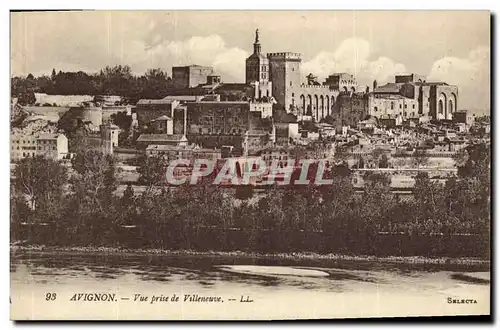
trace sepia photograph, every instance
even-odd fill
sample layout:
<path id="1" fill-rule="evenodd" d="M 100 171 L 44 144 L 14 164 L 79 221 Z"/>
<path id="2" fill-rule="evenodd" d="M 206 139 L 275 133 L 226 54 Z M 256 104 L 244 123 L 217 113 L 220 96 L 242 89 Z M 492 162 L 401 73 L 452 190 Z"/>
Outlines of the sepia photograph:
<path id="1" fill-rule="evenodd" d="M 372 10 L 192 10 L 108 11 L 100 10 L 24 11 L 10 11 L 10 319 L 17 321 L 48 320 L 231 320 L 410 319 L 418 317 L 491 316 L 491 170 L 491 15 L 490 11 Z"/>

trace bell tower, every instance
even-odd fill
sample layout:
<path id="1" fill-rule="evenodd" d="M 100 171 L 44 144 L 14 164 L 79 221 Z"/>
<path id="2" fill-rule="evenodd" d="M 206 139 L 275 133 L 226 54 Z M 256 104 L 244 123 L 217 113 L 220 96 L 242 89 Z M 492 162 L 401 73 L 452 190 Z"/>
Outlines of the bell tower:
<path id="1" fill-rule="evenodd" d="M 256 29 L 255 34 L 255 39 L 253 45 L 253 54 L 249 56 L 246 60 L 246 78 L 245 80 L 247 84 L 255 82 L 265 82 L 269 81 L 269 61 L 266 56 L 261 53 L 260 35 L 258 29 Z"/>
<path id="2" fill-rule="evenodd" d="M 258 54 L 257 55 L 261 53 L 261 47 L 259 39 L 259 31 L 257 28 L 255 32 L 254 50 L 254 54 Z"/>

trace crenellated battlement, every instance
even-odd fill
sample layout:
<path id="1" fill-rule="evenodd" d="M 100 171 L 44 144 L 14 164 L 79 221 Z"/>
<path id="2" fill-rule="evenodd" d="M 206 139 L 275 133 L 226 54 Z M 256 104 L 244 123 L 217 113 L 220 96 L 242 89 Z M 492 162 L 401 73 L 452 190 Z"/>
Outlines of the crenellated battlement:
<path id="1" fill-rule="evenodd" d="M 276 53 L 268 53 L 267 56 L 269 59 L 288 60 L 301 60 L 301 55 L 300 53 L 286 52 L 278 52 Z"/>
<path id="2" fill-rule="evenodd" d="M 330 87 L 332 86 L 326 85 L 308 85 L 303 83 L 299 86 L 302 88 L 320 89 L 327 89 L 333 91 L 339 91 L 338 89 L 334 89 Z"/>

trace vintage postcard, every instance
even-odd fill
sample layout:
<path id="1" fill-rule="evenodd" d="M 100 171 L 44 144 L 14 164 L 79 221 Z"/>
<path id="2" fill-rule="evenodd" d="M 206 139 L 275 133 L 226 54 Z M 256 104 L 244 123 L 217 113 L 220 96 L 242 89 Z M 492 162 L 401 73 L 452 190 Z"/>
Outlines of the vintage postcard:
<path id="1" fill-rule="evenodd" d="M 490 15 L 488 11 L 43 11 L 35 12 L 11 12 L 10 195 L 10 317 L 14 320 L 279 320 L 383 318 L 429 316 L 490 315 L 491 200 Z"/>

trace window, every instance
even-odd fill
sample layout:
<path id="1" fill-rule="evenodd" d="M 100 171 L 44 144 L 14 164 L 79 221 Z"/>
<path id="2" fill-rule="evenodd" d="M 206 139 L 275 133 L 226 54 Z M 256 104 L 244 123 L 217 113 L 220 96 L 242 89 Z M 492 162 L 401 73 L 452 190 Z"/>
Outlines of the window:
<path id="1" fill-rule="evenodd" d="M 374 107 L 374 111 L 377 112 L 378 111 L 378 107 Z"/>
<path id="2" fill-rule="evenodd" d="M 292 81 L 290 81 L 290 86 L 292 86 Z"/>
<path id="3" fill-rule="evenodd" d="M 415 109 L 415 104 L 414 105 L 413 103 L 412 108 Z"/>
<path id="4" fill-rule="evenodd" d="M 401 103 L 399 106 L 400 110 L 402 107 Z"/>
<path id="5" fill-rule="evenodd" d="M 405 103 L 404 108 L 407 109 L 407 104 L 406 105 Z"/>
<path id="6" fill-rule="evenodd" d="M 391 102 L 391 110 L 395 109 L 394 108 L 394 102 Z"/>

